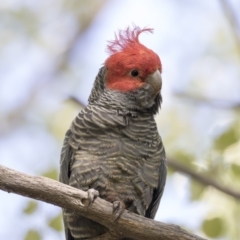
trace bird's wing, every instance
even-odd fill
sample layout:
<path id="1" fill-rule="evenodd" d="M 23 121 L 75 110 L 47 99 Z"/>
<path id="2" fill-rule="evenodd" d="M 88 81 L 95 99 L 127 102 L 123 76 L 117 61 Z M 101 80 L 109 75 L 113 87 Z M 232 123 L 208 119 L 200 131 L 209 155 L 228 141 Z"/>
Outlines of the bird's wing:
<path id="1" fill-rule="evenodd" d="M 164 158 L 162 158 L 160 167 L 159 172 L 159 181 L 158 188 L 154 190 L 153 195 L 153 197 L 149 207 L 146 212 L 145 217 L 153 219 L 154 218 L 160 203 L 161 198 L 163 194 L 164 189 L 166 181 L 167 172 L 166 159 L 164 155 Z"/>
<path id="2" fill-rule="evenodd" d="M 65 137 L 63 144 L 62 151 L 61 149 L 60 166 L 60 170 L 59 181 L 65 184 L 69 184 L 70 170 L 70 162 L 72 158 L 72 154 L 73 152 L 71 147 L 68 142 L 69 138 L 71 135 L 72 134 L 70 129 L 69 129 L 66 134 Z"/>
<path id="3" fill-rule="evenodd" d="M 59 181 L 65 184 L 69 185 L 70 178 L 71 174 L 71 167 L 73 163 L 74 159 L 73 158 L 74 152 L 78 147 L 74 148 L 75 144 L 79 146 L 79 144 L 80 144 L 76 138 L 80 136 L 81 135 L 81 131 L 79 131 L 77 124 L 73 121 L 71 128 L 67 131 L 65 137 L 61 153 L 60 162 L 60 170 Z M 98 101 L 99 98 L 104 89 L 104 85 L 105 67 L 102 67 L 99 71 L 98 75 L 96 77 L 93 89 L 89 98 L 89 103 L 94 103 L 92 102 Z M 92 111 L 87 108 L 86 106 L 85 111 L 80 112 L 77 118 L 81 121 L 82 126 L 89 124 L 91 125 L 91 119 L 89 120 L 88 121 L 87 117 L 91 117 L 92 113 Z M 74 240 L 67 225 L 67 223 L 64 223 L 65 229 L 66 240 Z M 62 211 L 66 211 L 68 210 L 64 210 Z M 84 117 L 85 115 L 86 119 Z M 63 220 L 66 221 L 66 219 Z"/>
<path id="4" fill-rule="evenodd" d="M 68 142 L 69 138 L 71 135 L 72 134 L 70 128 L 66 133 L 61 153 L 60 164 L 60 170 L 59 181 L 65 184 L 69 184 L 70 170 L 70 162 L 72 158 L 72 149 Z M 64 221 L 66 240 L 74 240 L 68 228 L 66 223 Z M 65 211 L 64 209 L 63 211 Z"/>
<path id="5" fill-rule="evenodd" d="M 60 168 L 60 174 L 59 181 L 65 184 L 69 184 L 70 172 L 70 165 L 72 158 L 73 150 L 70 145 L 69 143 L 72 133 L 70 129 L 66 133 L 61 153 Z M 97 74 L 91 94 L 89 98 L 89 103 L 92 103 L 98 100 L 104 89 L 104 81 L 105 71 L 106 71 L 105 67 L 102 67 Z"/>

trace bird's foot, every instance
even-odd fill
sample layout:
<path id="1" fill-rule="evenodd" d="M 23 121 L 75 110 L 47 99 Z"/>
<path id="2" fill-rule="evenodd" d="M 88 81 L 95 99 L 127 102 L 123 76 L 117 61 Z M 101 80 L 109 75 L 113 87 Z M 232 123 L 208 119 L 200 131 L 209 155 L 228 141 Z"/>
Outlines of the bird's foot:
<path id="1" fill-rule="evenodd" d="M 98 196 L 99 198 L 99 192 L 96 190 L 92 188 L 87 191 L 88 195 L 89 205 L 91 205 Z"/>
<path id="2" fill-rule="evenodd" d="M 98 196 L 99 198 L 99 192 L 96 190 L 92 188 L 87 190 L 88 197 L 83 199 L 82 200 L 82 204 L 85 206 L 86 205 L 90 206 L 95 200 Z"/>
<path id="3" fill-rule="evenodd" d="M 126 207 L 125 205 L 122 201 L 118 200 L 117 200 L 113 202 L 113 210 L 114 218 L 114 222 L 120 217 Z"/>

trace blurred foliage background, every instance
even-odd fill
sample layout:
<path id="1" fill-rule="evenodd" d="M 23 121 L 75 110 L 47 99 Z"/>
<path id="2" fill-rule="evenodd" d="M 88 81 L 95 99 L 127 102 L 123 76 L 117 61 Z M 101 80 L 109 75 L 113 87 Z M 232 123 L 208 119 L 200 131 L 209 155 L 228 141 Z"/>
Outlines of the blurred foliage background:
<path id="1" fill-rule="evenodd" d="M 107 56 L 105 49 L 107 40 L 113 39 L 114 32 L 134 23 L 142 27 L 149 26 L 155 29 L 154 35 L 145 34 L 141 36 L 141 42 L 159 54 L 163 65 L 163 103 L 161 111 L 156 117 L 159 131 L 163 139 L 169 160 L 169 173 L 166 189 L 157 215 L 156 220 L 180 225 L 188 230 L 211 239 L 240 239 L 240 185 L 240 25 L 239 20 L 240 2 L 236 0 L 185 0 L 181 1 L 148 0 L 117 1 L 103 0 L 94 1 L 84 0 L 44 0 L 40 1 L 20 0 L 9 0 L 0 2 L 0 126 L 0 164 L 29 174 L 40 175 L 55 179 L 58 177 L 60 151 L 64 135 L 72 120 L 81 109 L 80 105 L 70 99 L 72 95 L 85 105 L 87 101 L 95 76 Z M 51 205 L 0 191 L 0 239 L 21 240 L 52 240 L 64 239 L 60 208 Z M 207 179 L 223 187 L 221 191 L 200 179 Z M 180 163 L 186 174 L 177 166 L 171 163 Z M 225 194 L 232 189 L 237 195 Z M 201 178 L 193 177 L 192 172 Z"/>

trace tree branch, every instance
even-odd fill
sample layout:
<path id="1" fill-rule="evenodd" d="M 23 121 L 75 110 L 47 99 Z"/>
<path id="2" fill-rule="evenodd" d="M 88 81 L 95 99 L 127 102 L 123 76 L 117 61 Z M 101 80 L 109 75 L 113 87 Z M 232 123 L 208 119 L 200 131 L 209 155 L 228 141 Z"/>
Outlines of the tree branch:
<path id="1" fill-rule="evenodd" d="M 240 200 L 240 192 L 238 192 L 235 190 L 228 187 L 223 186 L 221 182 L 221 184 L 208 177 L 203 175 L 204 174 L 200 174 L 193 170 L 188 167 L 187 167 L 175 160 L 168 158 L 168 166 L 173 168 L 180 172 L 181 172 L 187 175 L 201 183 L 207 186 L 211 186 L 228 195 L 235 198 L 236 199 Z"/>
<path id="2" fill-rule="evenodd" d="M 98 197 L 91 206 L 88 206 L 87 193 L 56 181 L 43 177 L 38 177 L 27 175 L 0 165 L 0 189 L 7 192 L 11 192 L 59 206 L 60 207 L 70 209 L 81 215 L 91 219 L 104 225 L 117 234 L 121 238 L 126 236 L 133 239 L 144 240 L 205 240 L 203 238 L 188 232 L 182 229 L 178 226 L 155 221 L 129 212 L 125 210 L 120 218 L 115 222 L 113 221 L 114 217 L 112 213 L 112 204 Z"/>

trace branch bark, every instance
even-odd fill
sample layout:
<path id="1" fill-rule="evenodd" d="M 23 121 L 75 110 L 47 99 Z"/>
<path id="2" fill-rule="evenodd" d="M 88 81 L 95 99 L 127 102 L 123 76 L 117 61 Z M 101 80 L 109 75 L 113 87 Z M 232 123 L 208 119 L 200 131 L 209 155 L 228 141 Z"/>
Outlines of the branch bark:
<path id="1" fill-rule="evenodd" d="M 112 204 L 98 197 L 91 206 L 88 206 L 87 193 L 56 181 L 43 177 L 31 176 L 8 168 L 4 166 L 0 165 L 0 189 L 9 193 L 12 192 L 24 196 L 40 200 L 64 208 L 70 209 L 84 216 L 100 223 L 107 227 L 121 238 L 124 237 L 128 237 L 139 240 L 205 240 L 203 238 L 188 232 L 182 229 L 178 226 L 155 221 L 129 212 L 125 210 L 120 218 L 115 222 L 113 222 L 114 217 L 112 213 Z"/>
<path id="2" fill-rule="evenodd" d="M 188 167 L 187 167 L 175 160 L 168 158 L 168 166 L 173 168 L 182 173 L 187 175 L 201 183 L 207 186 L 211 186 L 228 195 L 235 198 L 235 199 L 240 200 L 240 192 L 237 191 L 228 187 L 223 186 L 222 183 L 219 183 L 212 179 L 202 174 L 200 174 L 193 170 Z"/>

